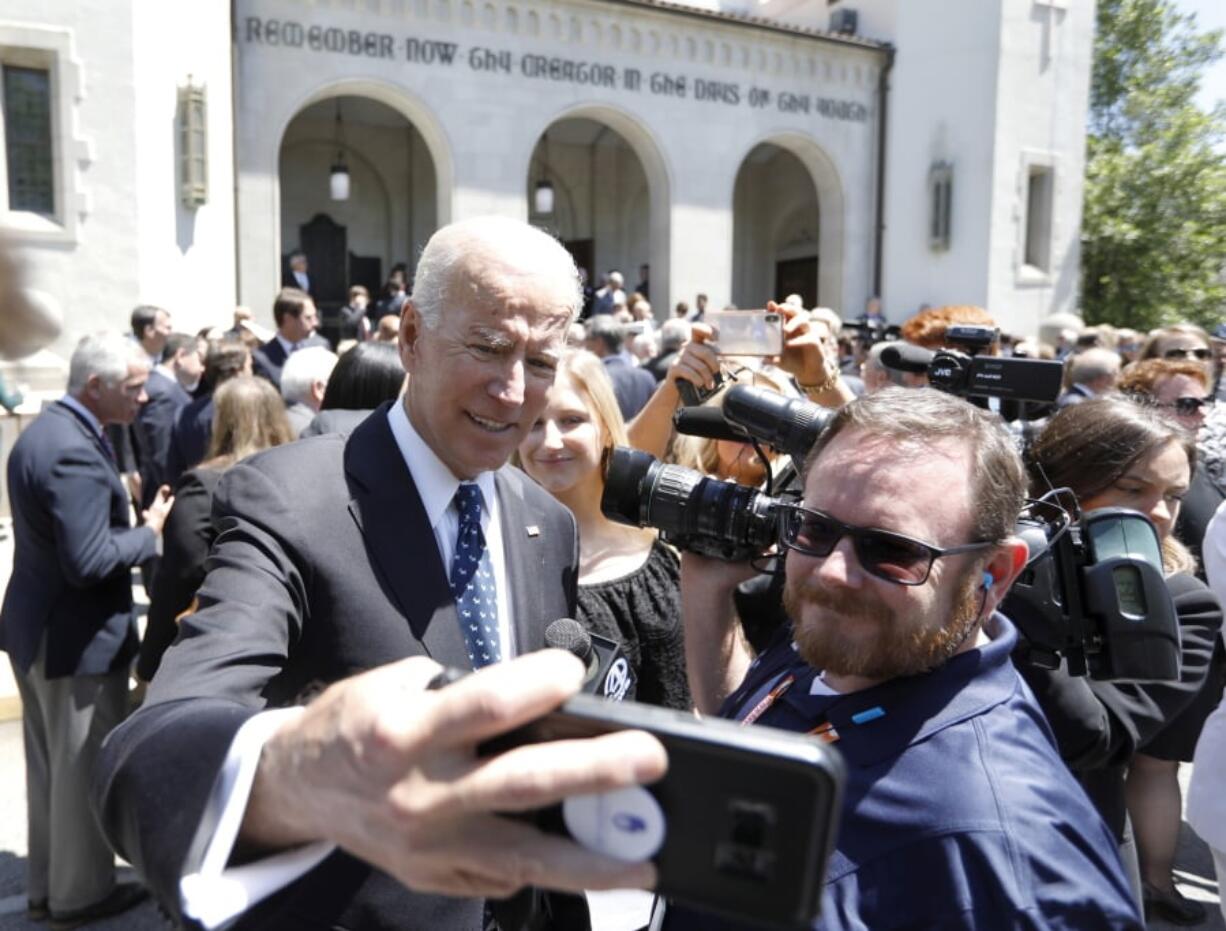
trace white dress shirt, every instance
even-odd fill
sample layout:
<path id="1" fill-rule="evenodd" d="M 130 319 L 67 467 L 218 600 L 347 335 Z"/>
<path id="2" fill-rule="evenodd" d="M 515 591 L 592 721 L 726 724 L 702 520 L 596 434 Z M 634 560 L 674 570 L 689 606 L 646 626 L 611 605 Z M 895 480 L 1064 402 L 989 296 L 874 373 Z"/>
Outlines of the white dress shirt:
<path id="1" fill-rule="evenodd" d="M 287 718 L 303 713 L 301 707 L 265 710 L 245 722 L 234 737 L 213 793 L 216 801 L 224 800 L 221 815 L 198 872 L 180 878 L 180 894 L 184 913 L 210 929 L 219 927 L 310 871 L 334 851 L 335 845 L 324 840 L 235 867 L 226 867 L 242 822 L 263 745 Z M 460 482 L 414 429 L 400 401 L 388 411 L 388 424 L 414 483 L 435 536 L 444 570 L 448 574 L 459 530 L 459 515 L 453 500 Z M 482 528 L 498 588 L 498 618 L 503 658 L 515 655 L 514 630 L 494 473 L 486 471 L 475 478 L 483 497 Z"/>
<path id="2" fill-rule="evenodd" d="M 1198 835 L 1219 854 L 1226 851 L 1226 794 L 1223 790 L 1222 777 L 1226 770 L 1226 699 L 1205 721 L 1196 746 L 1191 778 L 1187 793 L 1186 819 Z M 1226 599 L 1226 502 L 1222 502 L 1209 523 L 1203 542 L 1202 555 L 1210 588 L 1219 600 Z"/>

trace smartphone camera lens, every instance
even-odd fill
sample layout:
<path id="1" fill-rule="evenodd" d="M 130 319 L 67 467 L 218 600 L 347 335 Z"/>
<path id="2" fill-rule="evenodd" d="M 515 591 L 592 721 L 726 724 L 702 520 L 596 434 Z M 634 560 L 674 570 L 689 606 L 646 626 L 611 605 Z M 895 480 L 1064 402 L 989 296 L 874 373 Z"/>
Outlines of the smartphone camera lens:
<path id="1" fill-rule="evenodd" d="M 774 807 L 765 803 L 740 800 L 732 800 L 728 802 L 727 819 L 729 827 L 729 839 L 717 845 L 715 852 L 715 867 L 719 872 L 761 882 L 767 882 L 772 878 L 775 857 L 769 846 L 770 835 L 776 819 Z"/>

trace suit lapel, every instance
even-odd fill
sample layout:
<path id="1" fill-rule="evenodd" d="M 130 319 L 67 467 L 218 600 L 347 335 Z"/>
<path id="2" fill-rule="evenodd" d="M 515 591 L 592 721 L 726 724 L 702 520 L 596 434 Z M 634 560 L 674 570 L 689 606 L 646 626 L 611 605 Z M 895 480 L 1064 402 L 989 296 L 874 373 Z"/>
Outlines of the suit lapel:
<path id="1" fill-rule="evenodd" d="M 427 654 L 440 663 L 466 668 L 470 665 L 459 628 L 453 599 L 435 538 L 418 492 L 389 427 L 386 417 L 389 404 L 385 404 L 356 428 L 345 445 L 344 460 L 351 501 L 349 508 L 365 539 L 367 553 L 389 598 L 407 619 L 415 637 L 421 642 Z"/>
<path id="2" fill-rule="evenodd" d="M 543 618 L 544 604 L 542 583 L 546 578 L 544 560 L 545 547 L 538 528 L 532 525 L 523 500 L 522 485 L 523 475 L 509 468 L 503 468 L 496 473 L 495 479 L 500 509 L 503 549 L 515 627 L 517 653 L 523 654 L 544 648 L 543 632 L 546 625 L 555 618 Z"/>

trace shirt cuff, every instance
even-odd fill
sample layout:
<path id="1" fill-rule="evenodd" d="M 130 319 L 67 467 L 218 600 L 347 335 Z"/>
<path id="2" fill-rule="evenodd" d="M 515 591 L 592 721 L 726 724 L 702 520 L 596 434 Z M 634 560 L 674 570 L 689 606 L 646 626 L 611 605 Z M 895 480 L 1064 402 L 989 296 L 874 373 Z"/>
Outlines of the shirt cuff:
<path id="1" fill-rule="evenodd" d="M 214 929 L 237 917 L 253 905 L 288 885 L 312 869 L 334 851 L 336 845 L 323 841 L 281 852 L 259 860 L 232 867 L 227 867 L 245 812 L 263 746 L 284 721 L 303 712 L 301 706 L 260 712 L 242 725 L 231 743 L 211 800 L 221 813 L 198 872 L 184 875 L 179 882 L 182 912 L 208 929 Z"/>

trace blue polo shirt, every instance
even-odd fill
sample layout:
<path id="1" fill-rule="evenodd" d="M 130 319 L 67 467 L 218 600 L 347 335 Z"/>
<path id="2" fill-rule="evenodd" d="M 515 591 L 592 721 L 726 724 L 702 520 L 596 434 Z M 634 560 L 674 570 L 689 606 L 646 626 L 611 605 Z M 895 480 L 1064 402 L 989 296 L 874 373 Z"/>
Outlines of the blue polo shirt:
<path id="1" fill-rule="evenodd" d="M 954 657 L 934 671 L 847 694 L 830 694 L 794 649 L 790 628 L 781 629 L 722 708 L 720 716 L 742 720 L 756 709 L 756 724 L 804 732 L 824 728 L 847 762 L 848 778 L 835 850 L 828 865 L 820 929 L 1142 929 L 1111 834 L 1061 760 L 1042 712 L 1010 661 L 1017 635 L 1009 620 L 996 613 L 985 627 L 990 643 Z M 751 928 L 677 906 L 668 908 L 663 927 L 669 931 Z M 791 684 L 772 701 L 767 696 L 790 676 Z"/>

